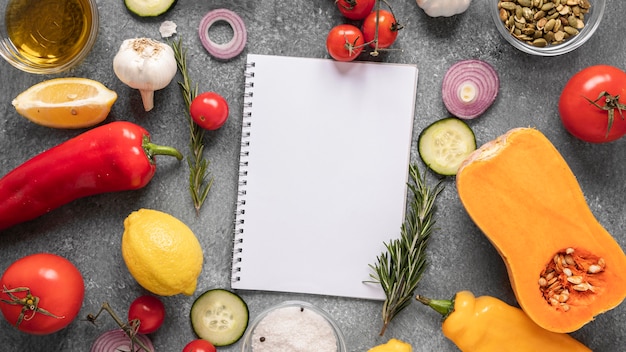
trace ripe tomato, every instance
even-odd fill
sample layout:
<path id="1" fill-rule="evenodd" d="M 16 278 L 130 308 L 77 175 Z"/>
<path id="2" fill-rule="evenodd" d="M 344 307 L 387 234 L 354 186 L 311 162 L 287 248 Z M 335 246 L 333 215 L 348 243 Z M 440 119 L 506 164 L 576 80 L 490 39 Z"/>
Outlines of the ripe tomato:
<path id="1" fill-rule="evenodd" d="M 83 302 L 84 294 L 84 283 L 81 273 L 70 261 L 58 255 L 46 253 L 39 253 L 23 257 L 12 263 L 6 270 L 0 279 L 0 308 L 6 320 L 20 330 L 30 334 L 41 335 L 49 334 L 60 330 L 70 324 L 78 314 Z"/>
<path id="2" fill-rule="evenodd" d="M 338 61 L 353 61 L 362 52 L 364 43 L 363 34 L 359 28 L 350 24 L 341 24 L 334 27 L 329 31 L 326 42 L 326 47 L 329 54 L 332 58 Z"/>
<path id="3" fill-rule="evenodd" d="M 229 109 L 227 101 L 220 95 L 214 92 L 205 92 L 196 96 L 192 101 L 190 105 L 190 114 L 195 123 L 207 130 L 215 130 L 223 126 L 227 119 L 229 114 Z"/>
<path id="4" fill-rule="evenodd" d="M 610 65 L 596 65 L 585 68 L 572 76 L 565 86 L 561 94 L 558 106 L 561 119 L 564 126 L 571 134 L 580 139 L 588 142 L 599 143 L 614 141 L 620 138 L 626 134 L 626 111 L 622 111 L 626 108 L 626 72 Z"/>
<path id="5" fill-rule="evenodd" d="M 136 319 L 139 321 L 139 326 L 137 332 L 144 334 L 154 333 L 163 323 L 165 316 L 165 307 L 161 300 L 154 296 L 150 295 L 144 295 L 137 298 L 131 303 L 128 314 L 128 320 L 132 321 Z"/>
<path id="6" fill-rule="evenodd" d="M 337 0 L 336 4 L 339 10 L 342 14 L 345 17 L 352 20 L 361 20 L 365 18 L 372 10 L 377 0 Z"/>
<path id="7" fill-rule="evenodd" d="M 197 339 L 190 342 L 184 347 L 182 352 L 216 352 L 216 349 L 209 341 L 201 339 Z"/>
<path id="8" fill-rule="evenodd" d="M 381 9 L 378 13 L 378 23 L 377 22 L 377 15 L 376 11 L 371 12 L 364 20 L 362 26 L 362 31 L 364 36 L 365 42 L 370 43 L 370 47 L 386 48 L 390 47 L 395 41 L 398 35 L 398 31 L 402 28 L 397 22 L 394 16 L 391 12 Z M 377 43 L 373 41 L 376 40 L 376 28 L 378 24 L 378 36 Z"/>

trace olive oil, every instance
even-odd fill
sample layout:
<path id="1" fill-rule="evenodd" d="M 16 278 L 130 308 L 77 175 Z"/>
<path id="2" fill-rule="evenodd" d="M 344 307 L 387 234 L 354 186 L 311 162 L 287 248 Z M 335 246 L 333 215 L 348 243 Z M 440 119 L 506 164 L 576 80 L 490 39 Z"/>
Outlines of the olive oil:
<path id="1" fill-rule="evenodd" d="M 18 56 L 21 60 L 44 66 L 60 66 L 72 60 L 86 45 L 89 39 L 93 19 L 90 5 L 88 0 L 9 0 L 5 12 L 5 23 L 8 36 Z"/>

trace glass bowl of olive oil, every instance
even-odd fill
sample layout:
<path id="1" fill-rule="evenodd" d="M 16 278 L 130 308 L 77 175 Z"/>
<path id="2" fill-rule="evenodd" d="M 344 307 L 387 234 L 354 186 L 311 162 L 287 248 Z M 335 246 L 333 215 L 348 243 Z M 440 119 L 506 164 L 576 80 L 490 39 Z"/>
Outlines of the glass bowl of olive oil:
<path id="1" fill-rule="evenodd" d="M 85 58 L 93 47 L 97 36 L 99 25 L 99 18 L 96 0 L 8 0 L 4 5 L 0 5 L 0 14 L 2 21 L 0 28 L 0 55 L 13 66 L 25 72 L 41 74 L 51 74 L 65 71 L 75 66 Z"/>

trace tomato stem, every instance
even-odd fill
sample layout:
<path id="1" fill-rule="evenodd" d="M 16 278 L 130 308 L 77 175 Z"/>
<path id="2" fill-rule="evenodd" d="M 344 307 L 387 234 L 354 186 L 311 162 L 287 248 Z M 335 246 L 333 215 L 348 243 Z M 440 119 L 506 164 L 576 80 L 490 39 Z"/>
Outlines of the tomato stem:
<path id="1" fill-rule="evenodd" d="M 623 121 L 624 119 L 623 110 L 626 109 L 626 104 L 621 104 L 619 101 L 620 95 L 613 96 L 606 91 L 602 91 L 596 99 L 592 100 L 586 97 L 584 97 L 587 101 L 596 107 L 602 110 L 607 111 L 608 117 L 608 125 L 606 133 L 605 138 L 607 138 L 612 127 L 615 117 L 615 109 L 617 109 L 620 116 Z M 598 102 L 604 99 L 604 105 L 599 105 Z"/>
<path id="2" fill-rule="evenodd" d="M 2 299 L 1 301 L 8 304 L 22 306 L 20 314 L 15 324 L 16 327 L 20 325 L 24 320 L 29 321 L 38 313 L 58 319 L 62 319 L 65 317 L 55 315 L 43 308 L 39 307 L 39 297 L 33 295 L 28 287 L 21 287 L 10 289 L 3 285 L 3 288 L 2 292 L 8 295 L 10 299 Z M 20 293 L 22 292 L 26 292 L 26 297 L 21 298 L 13 293 Z M 32 314 L 28 316 L 26 314 L 32 311 Z"/>
<path id="3" fill-rule="evenodd" d="M 375 20 L 376 24 L 375 28 L 374 37 L 370 42 L 362 44 L 364 46 L 374 44 L 374 50 L 369 54 L 372 56 L 378 56 L 380 50 L 390 50 L 388 49 L 379 48 L 378 44 L 379 42 L 378 37 L 379 39 L 379 23 L 380 11 L 381 7 L 380 3 L 383 2 L 387 7 L 394 18 L 394 22 L 391 27 L 391 31 L 399 31 L 404 26 L 397 22 L 397 18 L 394 13 L 391 5 L 385 0 L 377 0 L 375 7 L 376 16 Z"/>
<path id="4" fill-rule="evenodd" d="M 92 323 L 95 324 L 96 319 L 99 317 L 102 312 L 106 311 L 118 325 L 131 341 L 131 351 L 135 351 L 134 344 L 137 344 L 142 349 L 148 352 L 152 352 L 141 340 L 137 339 L 136 335 L 139 327 L 140 322 L 136 319 L 126 322 L 119 318 L 108 302 L 103 302 L 101 307 L 97 314 L 91 314 L 91 313 L 87 315 L 87 320 Z"/>
<path id="5" fill-rule="evenodd" d="M 355 0 L 346 0 L 345 3 L 349 6 L 346 6 L 342 4 L 340 4 L 344 9 L 349 10 L 353 10 L 355 7 L 357 3 L 357 1 Z M 337 1 L 339 0 L 335 0 L 335 3 L 339 2 Z"/>

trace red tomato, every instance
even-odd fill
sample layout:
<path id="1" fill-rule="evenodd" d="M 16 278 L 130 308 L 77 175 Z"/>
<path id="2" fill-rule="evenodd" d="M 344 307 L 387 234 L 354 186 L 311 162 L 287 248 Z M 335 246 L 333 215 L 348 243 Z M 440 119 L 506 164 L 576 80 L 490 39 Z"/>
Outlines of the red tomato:
<path id="1" fill-rule="evenodd" d="M 361 20 L 365 18 L 372 10 L 377 0 L 337 0 L 336 3 L 337 7 L 344 17 L 354 20 Z"/>
<path id="2" fill-rule="evenodd" d="M 70 324 L 78 314 L 83 302 L 84 294 L 84 283 L 81 273 L 70 261 L 58 255 L 46 253 L 39 253 L 26 256 L 12 263 L 6 270 L 0 279 L 0 308 L 6 320 L 20 330 L 31 334 L 40 335 L 49 334 L 60 330 Z"/>
<path id="3" fill-rule="evenodd" d="M 207 130 L 215 130 L 223 126 L 227 119 L 229 114 L 229 109 L 227 101 L 220 95 L 214 92 L 205 92 L 195 97 L 190 104 L 190 114 L 195 123 Z"/>
<path id="4" fill-rule="evenodd" d="M 155 332 L 163 323 L 165 316 L 165 307 L 161 300 L 154 296 L 150 295 L 144 295 L 137 298 L 131 303 L 128 314 L 128 320 L 131 321 L 137 319 L 139 322 L 138 332 L 142 334 L 147 334 Z"/>
<path id="5" fill-rule="evenodd" d="M 363 34 L 359 28 L 350 24 L 341 24 L 332 28 L 328 34 L 326 42 L 327 51 L 332 58 L 338 61 L 353 61 L 362 52 L 364 43 Z"/>
<path id="6" fill-rule="evenodd" d="M 378 29 L 377 48 L 388 48 L 394 43 L 401 27 L 397 22 L 394 16 L 391 12 L 380 9 L 378 16 Z M 365 42 L 370 43 L 370 47 L 376 47 L 376 42 L 372 42 L 376 39 L 377 15 L 376 11 L 372 11 L 364 20 L 362 26 L 362 31 L 364 36 Z"/>
<path id="7" fill-rule="evenodd" d="M 189 343 L 184 347 L 182 352 L 216 352 L 216 349 L 209 341 L 201 339 L 197 339 L 195 340 L 194 340 Z"/>
<path id="8" fill-rule="evenodd" d="M 599 143 L 614 141 L 620 138 L 626 134 L 626 122 L 624 109 L 626 109 L 626 72 L 612 66 L 604 65 L 598 65 L 585 68 L 572 76 L 565 86 L 561 94 L 558 106 L 561 119 L 564 126 L 571 134 L 580 139 L 588 142 Z"/>

